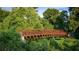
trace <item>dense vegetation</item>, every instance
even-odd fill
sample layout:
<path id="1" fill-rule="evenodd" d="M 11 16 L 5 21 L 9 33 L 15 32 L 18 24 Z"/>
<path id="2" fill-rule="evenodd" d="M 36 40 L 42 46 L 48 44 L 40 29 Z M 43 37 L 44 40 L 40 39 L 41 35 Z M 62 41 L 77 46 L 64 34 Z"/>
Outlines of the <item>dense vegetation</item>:
<path id="1" fill-rule="evenodd" d="M 29 7 L 25 8 L 21 7 L 18 7 L 14 8 L 10 11 L 2 10 L 4 9 L 0 8 L 0 50 L 3 51 L 20 51 L 18 50 L 22 51 L 20 50 L 25 51 L 74 51 L 79 50 L 79 39 L 78 41 L 79 37 L 79 22 L 78 24 L 79 20 L 79 8 L 75 7 L 77 8 L 71 7 L 73 8 L 69 8 L 69 12 L 63 10 L 63 11 L 60 12 L 60 11 L 56 9 L 48 8 L 43 14 L 44 18 L 41 18 L 37 13 L 37 6 L 36 8 L 34 7 Z M 26 40 L 24 44 L 24 42 L 22 42 L 20 35 L 18 31 L 20 30 L 24 30 L 22 29 L 62 29 L 67 32 L 70 33 L 71 36 L 69 37 L 58 37 L 46 38 L 42 38 L 35 40 Z M 68 14 L 69 13 L 69 16 Z"/>

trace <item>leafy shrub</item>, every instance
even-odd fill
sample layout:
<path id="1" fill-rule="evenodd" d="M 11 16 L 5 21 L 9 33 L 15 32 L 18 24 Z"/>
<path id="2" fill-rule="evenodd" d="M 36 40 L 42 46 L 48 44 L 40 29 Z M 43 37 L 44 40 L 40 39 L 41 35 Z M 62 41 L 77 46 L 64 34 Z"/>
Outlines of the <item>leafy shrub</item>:
<path id="1" fill-rule="evenodd" d="M 79 44 L 78 45 L 79 41 L 75 39 L 67 38 L 63 38 L 57 37 L 59 38 L 55 37 L 57 38 L 49 38 L 43 39 L 31 40 L 27 40 L 26 43 L 25 47 L 26 45 L 25 49 L 31 51 L 71 51 L 74 50 L 72 51 L 79 50 L 79 46 L 78 48 Z"/>
<path id="2" fill-rule="evenodd" d="M 56 43 L 56 38 L 50 38 L 49 41 L 50 39 L 50 44 L 51 50 L 59 50 L 59 47 L 57 41 Z"/>
<path id="3" fill-rule="evenodd" d="M 71 51 L 75 51 L 77 46 L 77 41 L 79 40 L 68 38 L 67 37 L 64 43 L 65 47 L 64 50 L 69 51 L 70 50 Z"/>
<path id="4" fill-rule="evenodd" d="M 7 51 L 12 50 L 10 51 L 16 50 L 14 51 L 19 50 L 24 50 L 23 45 L 23 43 L 21 42 L 19 34 L 15 32 L 0 32 L 0 50 Z"/>
<path id="5" fill-rule="evenodd" d="M 57 51 L 59 50 L 64 51 L 62 50 L 67 51 L 72 51 L 73 50 L 74 51 L 79 49 L 78 46 L 79 46 L 78 41 L 79 40 L 68 38 L 51 38 L 50 41 L 50 45 L 52 46 L 51 49 L 53 50 L 57 50 Z"/>
<path id="6" fill-rule="evenodd" d="M 28 45 L 28 50 L 33 51 L 48 51 L 49 49 L 49 41 L 46 39 L 40 39 L 38 40 L 31 41 L 33 40 L 31 40 Z"/>

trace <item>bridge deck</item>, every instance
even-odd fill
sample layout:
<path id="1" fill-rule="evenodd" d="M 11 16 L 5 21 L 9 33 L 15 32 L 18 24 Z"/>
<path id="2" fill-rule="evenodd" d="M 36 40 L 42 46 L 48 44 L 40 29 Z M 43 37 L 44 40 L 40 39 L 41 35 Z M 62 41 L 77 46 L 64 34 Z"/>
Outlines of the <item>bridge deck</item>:
<path id="1" fill-rule="evenodd" d="M 67 32 L 66 32 L 62 30 L 50 29 L 46 29 L 42 30 L 25 30 L 21 31 L 21 36 L 22 36 L 27 39 L 36 38 L 51 37 L 55 36 L 56 37 L 57 36 L 62 37 L 67 36 Z"/>

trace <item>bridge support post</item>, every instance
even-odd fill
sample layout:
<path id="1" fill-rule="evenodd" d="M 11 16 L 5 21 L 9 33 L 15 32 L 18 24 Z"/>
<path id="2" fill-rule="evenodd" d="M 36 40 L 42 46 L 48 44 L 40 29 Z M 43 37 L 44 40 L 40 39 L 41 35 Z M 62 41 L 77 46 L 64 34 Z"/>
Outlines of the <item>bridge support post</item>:
<path id="1" fill-rule="evenodd" d="M 26 43 L 25 38 L 22 34 L 23 33 L 20 33 L 21 37 L 21 41 L 24 43 Z"/>

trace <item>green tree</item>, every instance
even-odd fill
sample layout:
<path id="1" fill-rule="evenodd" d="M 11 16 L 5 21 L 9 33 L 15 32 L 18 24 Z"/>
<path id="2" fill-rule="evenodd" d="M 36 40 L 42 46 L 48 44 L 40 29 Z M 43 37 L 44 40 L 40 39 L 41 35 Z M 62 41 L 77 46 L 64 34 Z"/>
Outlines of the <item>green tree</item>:
<path id="1" fill-rule="evenodd" d="M 56 19 L 59 14 L 59 10 L 50 8 L 48 8 L 43 14 L 44 18 L 49 20 L 49 21 L 52 25 L 56 20 Z"/>
<path id="2" fill-rule="evenodd" d="M 3 10 L 0 6 L 0 22 L 4 22 L 2 21 L 8 16 L 10 12 L 5 10 Z"/>
<path id="3" fill-rule="evenodd" d="M 56 26 L 54 27 L 61 29 L 68 31 L 68 15 L 67 11 L 64 10 L 60 12 L 60 14 L 56 19 Z"/>
<path id="4" fill-rule="evenodd" d="M 54 28 L 66 30 L 67 32 L 68 28 L 68 12 L 64 10 L 60 12 L 58 12 L 60 11 L 56 9 L 52 9 L 48 8 L 43 14 L 44 18 L 48 20 L 50 24 L 54 25 Z"/>
<path id="5" fill-rule="evenodd" d="M 79 36 L 78 32 L 79 33 L 78 29 L 79 25 L 79 8 L 77 7 L 70 7 L 69 9 L 70 15 L 70 16 L 69 20 L 70 18 L 69 23 L 69 29 L 72 33 L 73 31 L 75 35 L 76 33 L 77 38 Z"/>
<path id="6" fill-rule="evenodd" d="M 42 20 L 38 15 L 35 9 L 31 7 L 23 8 L 25 7 L 15 7 L 17 8 L 13 8 L 13 9 L 9 15 L 8 14 L 8 18 L 7 16 L 5 20 L 4 18 L 3 24 L 3 28 L 7 30 L 10 29 L 14 29 L 12 30 L 19 29 L 32 29 L 37 28 L 35 29 L 40 28 L 42 28 L 40 29 L 44 28 L 43 24 L 42 23 L 41 24 Z M 49 24 L 48 23 L 48 25 L 49 25 Z"/>
<path id="7" fill-rule="evenodd" d="M 68 21 L 70 21 L 69 25 L 70 25 L 70 30 L 75 31 L 79 26 L 79 22 L 78 24 L 79 20 L 78 16 L 79 17 L 78 15 L 79 13 L 79 8 L 77 7 L 71 7 L 69 8 L 70 16 L 70 20 Z M 73 22 L 73 25 L 70 24 L 72 24 Z"/>

